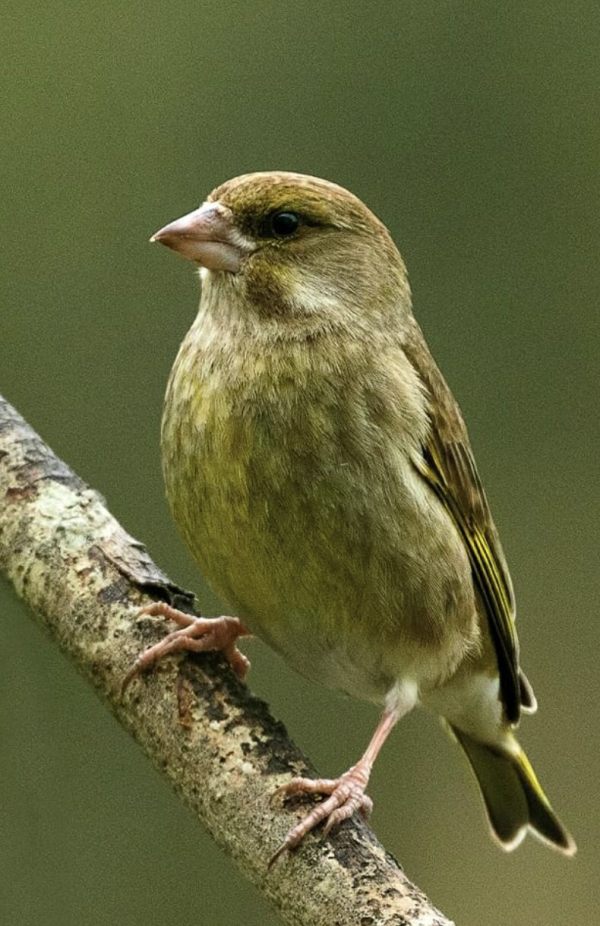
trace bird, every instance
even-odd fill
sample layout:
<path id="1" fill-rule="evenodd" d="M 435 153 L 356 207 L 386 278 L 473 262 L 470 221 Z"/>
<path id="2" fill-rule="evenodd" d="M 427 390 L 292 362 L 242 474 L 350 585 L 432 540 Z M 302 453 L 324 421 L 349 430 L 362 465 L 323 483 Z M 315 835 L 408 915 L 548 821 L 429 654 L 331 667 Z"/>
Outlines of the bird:
<path id="1" fill-rule="evenodd" d="M 236 644 L 243 635 L 256 634 L 307 678 L 378 706 L 381 718 L 363 755 L 346 773 L 331 779 L 294 778 L 277 791 L 285 798 L 303 793 L 323 797 L 289 832 L 271 861 L 300 844 L 321 823 L 326 833 L 357 812 L 367 817 L 373 805 L 366 791 L 375 759 L 396 723 L 418 705 L 438 716 L 465 753 L 479 786 L 492 835 L 504 850 L 515 849 L 528 831 L 569 857 L 577 845 L 555 813 L 515 733 L 521 714 L 536 711 L 535 693 L 521 668 L 512 583 L 460 408 L 430 352 L 414 314 L 405 264 L 386 226 L 357 196 L 333 182 L 294 172 L 264 171 L 241 175 L 218 186 L 197 209 L 159 229 L 150 240 L 164 245 L 199 267 L 201 294 L 198 313 L 180 348 L 168 382 L 161 429 L 162 462 L 167 496 L 173 517 L 204 578 L 236 617 L 195 618 L 157 601 L 147 611 L 174 620 L 179 627 L 139 656 L 126 682 L 170 652 L 222 650 L 236 674 L 244 679 L 250 663 Z"/>

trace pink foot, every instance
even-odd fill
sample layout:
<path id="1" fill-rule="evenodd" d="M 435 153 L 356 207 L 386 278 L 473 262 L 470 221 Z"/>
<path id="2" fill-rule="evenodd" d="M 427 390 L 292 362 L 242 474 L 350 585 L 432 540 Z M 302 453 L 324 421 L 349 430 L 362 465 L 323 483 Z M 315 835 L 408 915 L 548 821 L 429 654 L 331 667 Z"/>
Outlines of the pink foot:
<path id="1" fill-rule="evenodd" d="M 161 640 L 141 653 L 123 680 L 122 689 L 123 694 L 133 679 L 167 655 L 183 651 L 199 652 L 214 651 L 222 651 L 230 666 L 240 679 L 244 679 L 250 666 L 249 660 L 236 646 L 237 639 L 250 633 L 238 618 L 224 616 L 212 619 L 201 618 L 190 615 L 176 609 L 164 602 L 156 602 L 140 610 L 140 615 L 159 616 L 164 617 L 176 623 L 181 628 L 168 634 Z"/>
<path id="2" fill-rule="evenodd" d="M 369 772 L 360 762 L 337 779 L 319 779 L 295 778 L 274 793 L 285 798 L 302 793 L 311 794 L 322 794 L 330 795 L 289 831 L 284 841 L 269 861 L 270 868 L 285 851 L 295 849 L 309 832 L 322 822 L 326 821 L 324 831 L 325 836 L 336 826 L 344 820 L 350 818 L 357 810 L 365 819 L 370 815 L 373 806 L 372 801 L 365 792 L 369 777 Z"/>
<path id="3" fill-rule="evenodd" d="M 416 697 L 406 698 L 402 703 L 399 694 L 384 711 L 367 748 L 360 760 L 350 769 L 337 779 L 315 779 L 297 778 L 280 788 L 276 793 L 285 797 L 300 793 L 321 793 L 329 796 L 288 832 L 287 837 L 268 863 L 270 868 L 285 851 L 295 849 L 305 836 L 321 822 L 326 821 L 324 831 L 327 835 L 332 828 L 358 811 L 367 818 L 372 809 L 372 802 L 365 792 L 374 762 L 383 744 L 400 716 L 414 706 Z"/>

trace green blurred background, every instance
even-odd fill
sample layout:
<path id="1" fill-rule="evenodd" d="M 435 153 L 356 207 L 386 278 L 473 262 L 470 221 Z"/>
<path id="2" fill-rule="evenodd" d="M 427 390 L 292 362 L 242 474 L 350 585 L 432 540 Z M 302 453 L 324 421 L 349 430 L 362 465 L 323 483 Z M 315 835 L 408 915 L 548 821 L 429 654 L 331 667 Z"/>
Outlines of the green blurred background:
<path id="1" fill-rule="evenodd" d="M 519 600 L 523 660 L 541 704 L 537 718 L 524 721 L 522 735 L 549 794 L 579 841 L 579 856 L 568 862 L 529 839 L 514 855 L 503 856 L 488 838 L 475 788 L 457 750 L 429 717 L 417 713 L 405 720 L 384 751 L 373 775 L 374 829 L 434 901 L 461 926 L 592 923 L 597 917 L 598 823 L 598 587 L 598 293 L 599 8 L 592 2 L 261 2 L 12 3 L 4 7 L 1 56 L 3 250 L 0 388 L 65 460 L 106 496 L 113 512 L 178 582 L 196 589 L 208 614 L 220 610 L 178 539 L 163 498 L 157 445 L 162 396 L 171 361 L 196 309 L 198 286 L 190 266 L 146 242 L 152 230 L 195 206 L 212 187 L 232 175 L 255 169 L 284 168 L 325 176 L 353 189 L 388 223 L 409 265 L 417 313 L 432 348 L 462 404 L 512 569 Z M 2 670 L 0 682 L 0 774 L 3 810 L 0 831 L 0 922 L 13 926 L 275 924 L 275 915 L 240 877 L 3 583 L 0 587 Z M 343 771 L 363 749 L 376 718 L 372 709 L 307 684 L 255 641 L 251 682 L 326 775 Z"/>

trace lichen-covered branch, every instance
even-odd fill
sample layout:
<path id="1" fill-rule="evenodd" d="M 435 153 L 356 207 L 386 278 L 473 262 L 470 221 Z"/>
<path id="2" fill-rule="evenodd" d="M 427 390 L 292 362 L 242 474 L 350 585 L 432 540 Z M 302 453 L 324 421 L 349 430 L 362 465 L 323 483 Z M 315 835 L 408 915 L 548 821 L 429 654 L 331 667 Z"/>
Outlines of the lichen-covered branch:
<path id="1" fill-rule="evenodd" d="M 273 790 L 293 775 L 314 774 L 314 769 L 289 739 L 283 726 L 271 717 L 265 705 L 250 694 L 217 655 L 169 659 L 121 694 L 122 680 L 141 649 L 160 638 L 165 626 L 150 618 L 138 620 L 140 608 L 151 600 L 166 600 L 191 611 L 194 598 L 171 582 L 151 561 L 142 544 L 130 537 L 107 510 L 102 498 L 61 462 L 8 403 L 0 397 L 0 566 L 16 589 L 106 700 L 117 718 L 127 727 L 217 841 L 280 912 L 285 922 L 300 926 L 450 926 L 449 921 L 432 907 L 423 893 L 410 882 L 363 822 L 349 821 L 327 839 L 310 836 L 296 853 L 283 858 L 269 871 L 268 860 L 288 830 L 294 810 L 272 801 Z"/>

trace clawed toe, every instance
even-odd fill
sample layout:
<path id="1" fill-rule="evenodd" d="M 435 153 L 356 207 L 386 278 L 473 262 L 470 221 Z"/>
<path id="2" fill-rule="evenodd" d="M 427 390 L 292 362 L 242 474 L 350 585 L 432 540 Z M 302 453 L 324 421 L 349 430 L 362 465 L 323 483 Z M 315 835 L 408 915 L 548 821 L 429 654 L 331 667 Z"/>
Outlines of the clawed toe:
<path id="1" fill-rule="evenodd" d="M 282 798 L 284 800 L 299 794 L 330 794 L 336 787 L 339 783 L 339 779 L 312 779 L 301 777 L 297 777 L 279 787 L 273 792 L 272 799 Z"/>
<path id="2" fill-rule="evenodd" d="M 373 805 L 371 800 L 365 793 L 368 777 L 364 770 L 357 766 L 337 779 L 318 779 L 296 778 L 277 789 L 274 795 L 285 799 L 302 793 L 313 794 L 319 793 L 327 795 L 326 799 L 317 805 L 295 826 L 289 830 L 284 841 L 271 858 L 269 862 L 269 869 L 281 855 L 296 848 L 307 834 L 324 821 L 324 835 L 328 835 L 332 829 L 358 811 L 364 818 L 370 815 Z"/>
<path id="3" fill-rule="evenodd" d="M 148 616 L 153 617 L 160 617 L 168 619 L 175 623 L 180 627 L 184 628 L 190 626 L 198 619 L 195 615 L 189 614 L 173 607 L 164 602 L 153 602 L 141 609 L 138 614 L 138 620 Z"/>
<path id="4" fill-rule="evenodd" d="M 238 618 L 224 617 L 209 619 L 194 616 L 178 610 L 163 602 L 154 602 L 141 610 L 140 616 L 159 616 L 164 617 L 176 623 L 178 628 L 167 635 L 161 640 L 141 653 L 123 680 L 121 690 L 123 695 L 131 682 L 140 674 L 168 655 L 184 651 L 196 652 L 221 651 L 236 675 L 243 680 L 247 674 L 250 664 L 249 660 L 236 646 L 237 639 L 241 636 L 247 635 L 248 631 Z"/>

